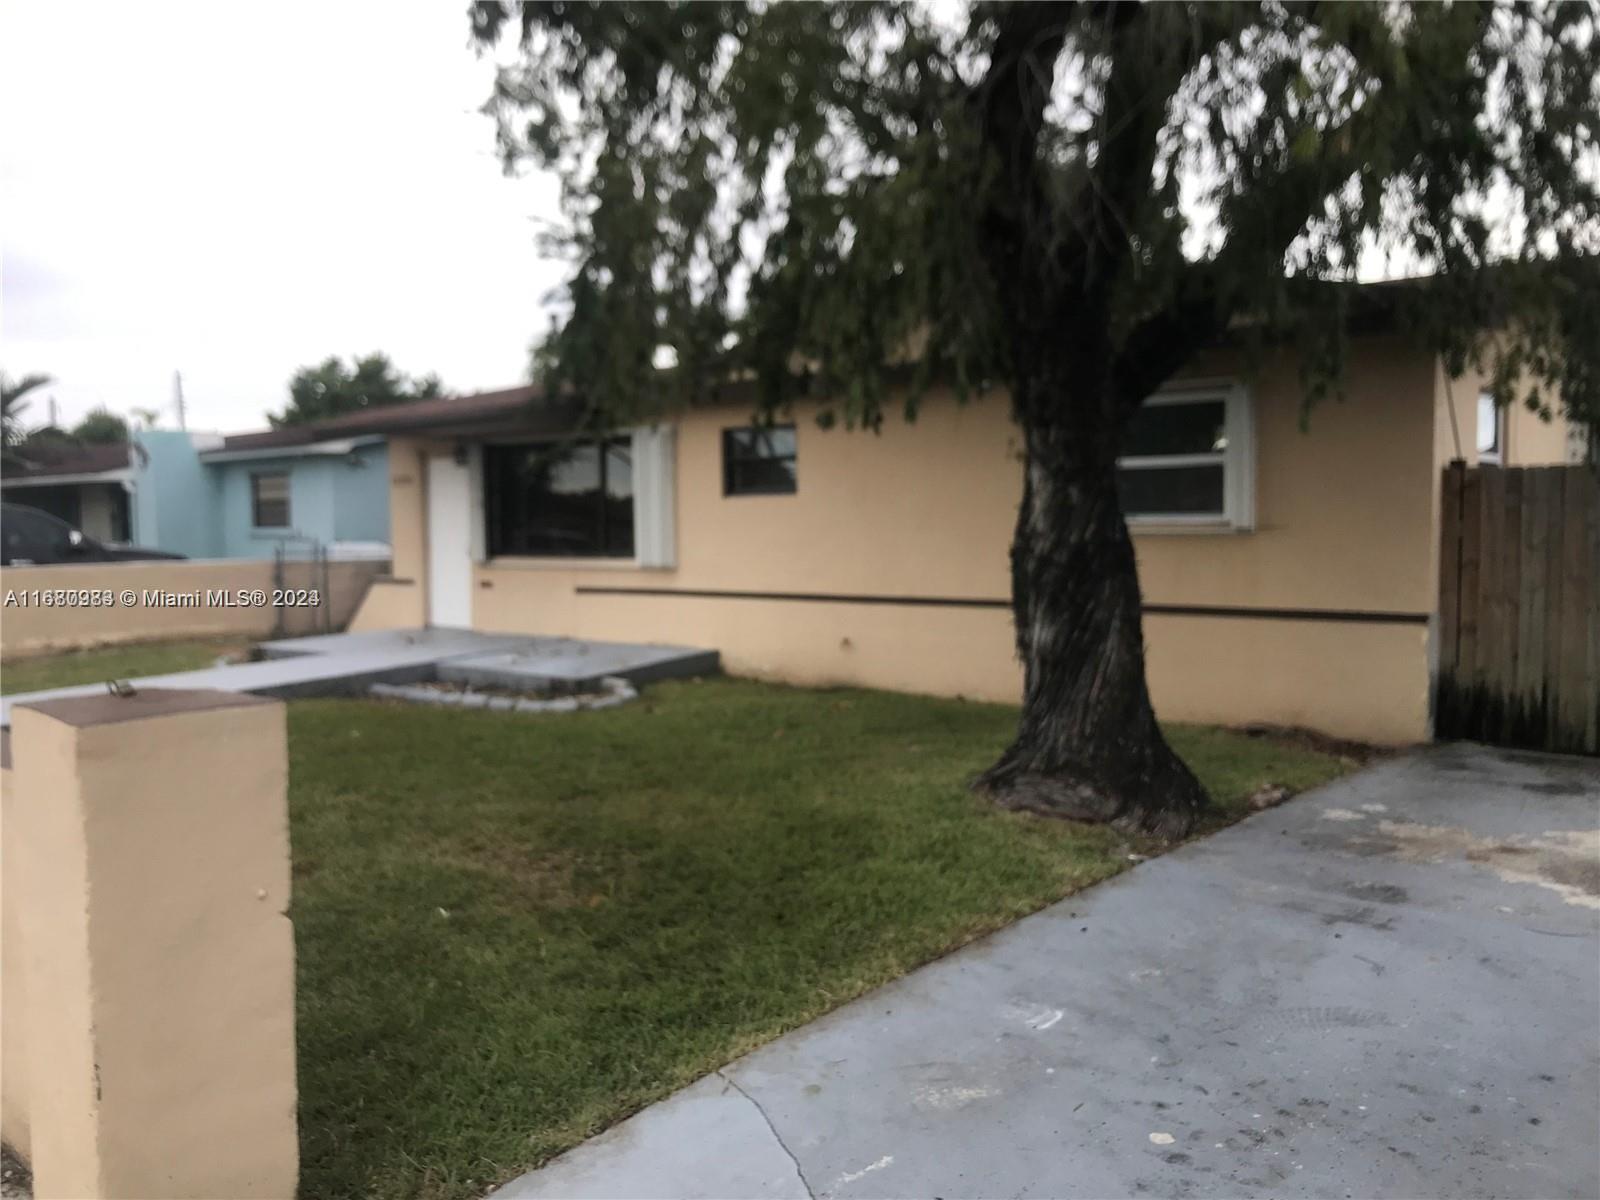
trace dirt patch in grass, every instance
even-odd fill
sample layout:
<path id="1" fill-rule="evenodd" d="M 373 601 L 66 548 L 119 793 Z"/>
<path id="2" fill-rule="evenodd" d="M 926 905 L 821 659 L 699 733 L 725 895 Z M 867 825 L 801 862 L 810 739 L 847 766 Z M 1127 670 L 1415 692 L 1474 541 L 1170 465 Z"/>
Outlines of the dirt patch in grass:
<path id="1" fill-rule="evenodd" d="M 1239 727 L 1238 732 L 1247 737 L 1267 739 L 1280 746 L 1293 747 L 1340 759 L 1354 766 L 1365 766 L 1397 752 L 1395 748 L 1378 746 L 1354 740 L 1336 738 L 1303 727 L 1257 723 Z"/>

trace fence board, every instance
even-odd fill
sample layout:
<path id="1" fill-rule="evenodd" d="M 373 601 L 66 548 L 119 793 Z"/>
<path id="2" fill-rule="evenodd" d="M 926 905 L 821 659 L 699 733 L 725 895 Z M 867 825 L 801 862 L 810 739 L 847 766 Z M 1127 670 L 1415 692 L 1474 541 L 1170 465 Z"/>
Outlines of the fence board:
<path id="1" fill-rule="evenodd" d="M 1587 542 L 1587 512 L 1590 489 L 1585 487 L 1585 480 L 1579 472 L 1569 472 L 1563 482 L 1562 606 L 1563 610 L 1560 646 L 1560 689 L 1559 724 L 1564 738 L 1582 739 L 1590 724 L 1586 694 L 1593 689 L 1587 680 L 1590 601 L 1592 571 Z"/>
<path id="2" fill-rule="evenodd" d="M 1479 683 L 1493 692 L 1500 689 L 1498 653 L 1500 646 L 1501 605 L 1500 600 L 1501 545 L 1504 527 L 1504 479 L 1501 468 L 1492 465 L 1479 468 L 1480 486 L 1478 518 L 1481 528 L 1478 545 L 1477 652 L 1475 676 Z"/>
<path id="3" fill-rule="evenodd" d="M 1477 469 L 1468 471 L 1462 490 L 1462 521 L 1461 554 L 1456 676 L 1462 684 L 1469 687 L 1476 681 L 1479 622 L 1479 553 L 1482 531 L 1480 512 L 1481 492 L 1480 477 Z"/>
<path id="4" fill-rule="evenodd" d="M 1588 646 L 1586 680 L 1589 719 L 1587 744 L 1592 753 L 1600 753 L 1600 484 L 1589 490 L 1586 508 L 1586 520 L 1590 565 L 1589 584 L 1590 610 L 1586 618 L 1588 633 Z"/>
<path id="5" fill-rule="evenodd" d="M 1560 718 L 1562 685 L 1561 660 L 1564 573 L 1562 569 L 1564 487 L 1558 468 L 1537 468 L 1544 476 L 1549 495 L 1546 512 L 1549 523 L 1549 541 L 1545 560 L 1543 608 L 1546 626 L 1545 645 L 1545 727 L 1543 745 L 1554 748 L 1560 743 Z"/>
<path id="6" fill-rule="evenodd" d="M 1523 510 L 1521 516 L 1521 564 L 1518 599 L 1518 664 L 1514 686 L 1515 694 L 1528 697 L 1537 693 L 1544 680 L 1544 610 L 1540 604 L 1544 583 L 1540 568 L 1547 551 L 1549 529 L 1545 516 L 1548 497 L 1543 477 L 1536 471 L 1519 472 L 1523 482 Z"/>
<path id="7" fill-rule="evenodd" d="M 1498 533 L 1500 548 L 1500 572 L 1496 600 L 1498 608 L 1498 635 L 1494 653 L 1496 668 L 1493 685 L 1504 693 L 1516 695 L 1518 674 L 1521 577 L 1521 532 L 1525 475 L 1511 469 L 1503 474 L 1503 505 Z"/>
<path id="8" fill-rule="evenodd" d="M 1439 640 L 1436 658 L 1437 669 L 1455 669 L 1459 658 L 1459 606 L 1461 559 L 1462 511 L 1462 489 L 1465 478 L 1465 463 L 1457 461 L 1444 469 L 1441 479 L 1441 550 L 1439 558 Z"/>

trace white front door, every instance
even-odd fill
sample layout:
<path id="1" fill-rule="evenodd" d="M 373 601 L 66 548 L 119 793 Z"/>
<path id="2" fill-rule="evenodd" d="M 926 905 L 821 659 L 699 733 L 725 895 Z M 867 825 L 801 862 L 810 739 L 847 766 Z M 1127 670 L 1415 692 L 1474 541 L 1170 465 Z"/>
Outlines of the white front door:
<path id="1" fill-rule="evenodd" d="M 428 457 L 427 489 L 428 501 L 428 589 L 430 626 L 471 628 L 471 575 L 472 553 L 471 518 L 471 472 L 468 466 L 445 456 Z"/>

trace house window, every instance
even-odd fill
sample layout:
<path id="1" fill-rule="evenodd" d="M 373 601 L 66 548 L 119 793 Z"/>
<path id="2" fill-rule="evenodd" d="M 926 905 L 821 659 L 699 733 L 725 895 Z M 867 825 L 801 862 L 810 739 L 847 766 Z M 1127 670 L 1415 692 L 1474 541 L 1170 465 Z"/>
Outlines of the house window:
<path id="1" fill-rule="evenodd" d="M 251 474 L 252 523 L 254 527 L 264 529 L 284 529 L 290 527 L 290 491 L 289 474 L 284 472 Z"/>
<path id="2" fill-rule="evenodd" d="M 1476 447 L 1479 462 L 1499 464 L 1502 460 L 1503 427 L 1503 414 L 1492 392 L 1483 392 L 1478 396 Z"/>
<path id="3" fill-rule="evenodd" d="M 485 504 L 488 554 L 551 557 L 633 558 L 635 550 L 632 439 L 627 437 L 575 443 L 545 443 L 487 446 L 484 455 Z"/>
<path id="4" fill-rule="evenodd" d="M 1134 524 L 1204 524 L 1249 527 L 1253 520 L 1251 485 L 1250 424 L 1247 399 L 1241 388 L 1224 388 L 1161 393 L 1147 399 L 1129 424 L 1118 466 L 1119 489 L 1125 515 Z"/>
<path id="5" fill-rule="evenodd" d="M 791 494 L 797 491 L 797 445 L 794 425 L 790 424 L 723 430 L 724 496 L 766 494 Z"/>

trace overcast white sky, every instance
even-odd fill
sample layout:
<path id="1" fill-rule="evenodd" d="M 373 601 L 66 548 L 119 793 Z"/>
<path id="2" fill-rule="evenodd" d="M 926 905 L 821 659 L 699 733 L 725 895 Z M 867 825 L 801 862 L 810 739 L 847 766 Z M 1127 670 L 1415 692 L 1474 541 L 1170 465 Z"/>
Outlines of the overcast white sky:
<path id="1" fill-rule="evenodd" d="M 488 92 L 491 70 L 468 48 L 465 3 L 451 0 L 277 0 L 273 4 L 0 0 L 0 366 L 13 375 L 36 371 L 56 376 L 26 415 L 41 422 L 51 393 L 65 425 L 101 403 L 125 415 L 133 407 L 163 408 L 164 427 L 172 427 L 172 371 L 182 369 L 191 428 L 235 431 L 265 426 L 265 412 L 283 406 L 292 371 L 328 356 L 384 350 L 408 373 L 437 371 L 451 390 L 469 391 L 515 384 L 524 376 L 527 342 L 546 323 L 540 301 L 562 274 L 535 254 L 533 216 L 555 214 L 555 186 L 543 178 L 505 179 L 495 158 L 492 125 L 475 111 Z"/>

